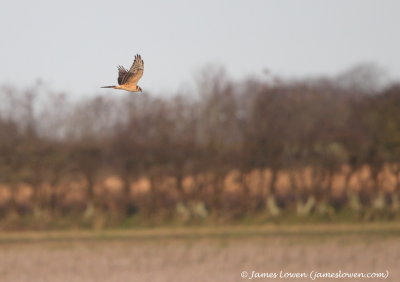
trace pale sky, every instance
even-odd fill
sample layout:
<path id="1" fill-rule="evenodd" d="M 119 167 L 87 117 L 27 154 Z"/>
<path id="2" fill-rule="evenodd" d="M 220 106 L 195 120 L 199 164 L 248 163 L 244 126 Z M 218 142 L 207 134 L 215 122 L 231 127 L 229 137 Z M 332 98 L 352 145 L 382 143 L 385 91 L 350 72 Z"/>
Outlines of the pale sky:
<path id="1" fill-rule="evenodd" d="M 21 88 L 32 86 L 39 78 L 54 91 L 64 91 L 72 95 L 85 96 L 112 91 L 98 88 L 102 86 L 116 84 L 117 74 L 116 66 L 120 64 L 129 68 L 136 53 L 140 53 L 145 62 L 145 73 L 139 84 L 142 88 L 158 95 L 167 95 L 184 88 L 193 81 L 197 73 L 209 65 L 223 66 L 233 78 L 254 75 L 262 75 L 264 68 L 282 76 L 297 77 L 320 75 L 334 75 L 358 63 L 373 62 L 384 68 L 395 79 L 400 79 L 400 1 L 392 0 L 223 0 L 216 1 L 210 0 L 195 1 L 181 0 L 157 1 L 125 1 L 79 0 L 59 1 L 49 0 L 19 1 L 3 1 L 0 10 L 0 85 L 17 85 Z"/>

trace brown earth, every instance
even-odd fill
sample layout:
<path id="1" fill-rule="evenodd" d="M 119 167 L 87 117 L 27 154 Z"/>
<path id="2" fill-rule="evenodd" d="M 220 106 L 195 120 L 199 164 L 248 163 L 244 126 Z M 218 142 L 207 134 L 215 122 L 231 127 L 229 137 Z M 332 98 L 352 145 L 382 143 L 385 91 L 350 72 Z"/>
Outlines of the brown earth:
<path id="1" fill-rule="evenodd" d="M 65 236 L 60 233 L 47 235 L 33 233 L 21 234 L 0 234 L 0 281 L 5 282 L 59 282 L 88 282 L 169 281 L 298 281 L 313 281 L 309 278 L 297 279 L 266 278 L 246 279 L 240 277 L 242 271 L 263 273 L 280 272 L 297 272 L 309 274 L 312 270 L 322 272 L 382 272 L 389 271 L 388 281 L 400 281 L 400 241 L 396 234 L 373 234 L 379 228 L 355 232 L 348 232 L 340 228 L 338 232 L 317 233 L 322 230 L 296 234 L 296 229 L 280 232 L 272 232 L 276 229 L 266 229 L 259 232 L 239 232 L 241 228 L 234 228 L 232 232 L 216 232 L 184 230 L 171 232 L 163 230 L 109 232 L 95 237 L 89 232 L 78 233 L 76 237 L 69 231 Z M 386 279 L 318 279 L 314 281 L 382 281 Z"/>

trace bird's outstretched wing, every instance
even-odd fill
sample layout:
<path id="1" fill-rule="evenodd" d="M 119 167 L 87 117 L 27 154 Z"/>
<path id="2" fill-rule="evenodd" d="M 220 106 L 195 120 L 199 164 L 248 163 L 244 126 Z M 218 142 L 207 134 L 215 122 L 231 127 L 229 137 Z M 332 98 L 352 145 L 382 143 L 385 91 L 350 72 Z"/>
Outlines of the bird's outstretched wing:
<path id="1" fill-rule="evenodd" d="M 140 55 L 136 55 L 135 58 L 135 59 L 130 69 L 125 75 L 121 82 L 121 84 L 132 85 L 136 85 L 142 76 L 144 71 L 144 62 L 141 57 Z"/>
<path id="2" fill-rule="evenodd" d="M 128 70 L 126 70 L 123 66 L 119 65 L 121 66 L 118 66 L 118 84 L 120 85 L 124 83 L 122 83 L 124 79 L 124 78 L 128 72 Z"/>

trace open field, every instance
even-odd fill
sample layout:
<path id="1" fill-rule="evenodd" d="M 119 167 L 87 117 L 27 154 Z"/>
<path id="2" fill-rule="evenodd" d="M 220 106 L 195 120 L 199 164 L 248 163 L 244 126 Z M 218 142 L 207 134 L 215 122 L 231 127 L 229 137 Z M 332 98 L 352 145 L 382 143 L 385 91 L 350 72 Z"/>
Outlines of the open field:
<path id="1" fill-rule="evenodd" d="M 386 281 L 400 281 L 400 253 L 400 224 L 373 224 L 369 225 L 270 226 L 258 227 L 216 227 L 164 229 L 123 230 L 99 231 L 34 232 L 0 233 L 0 282 L 17 281 L 66 281 L 70 282 L 87 281 L 243 281 L 250 280 L 239 277 L 242 271 L 269 272 L 304 272 L 308 274 L 313 270 L 323 272 L 384 272 L 389 271 L 390 275 Z M 313 281 L 309 278 L 297 279 L 271 279 L 262 278 L 253 280 L 266 281 L 270 280 L 289 281 Z M 349 281 L 381 281 L 385 279 L 353 279 Z M 334 281 L 338 279 L 318 279 L 315 281 Z"/>

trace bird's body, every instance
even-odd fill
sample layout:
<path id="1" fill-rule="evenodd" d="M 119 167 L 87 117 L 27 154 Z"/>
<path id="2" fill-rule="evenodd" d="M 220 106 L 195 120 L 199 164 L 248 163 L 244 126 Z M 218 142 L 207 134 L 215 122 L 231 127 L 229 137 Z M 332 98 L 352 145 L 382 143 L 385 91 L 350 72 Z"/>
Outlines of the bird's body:
<path id="1" fill-rule="evenodd" d="M 142 90 L 137 84 L 138 82 L 141 78 L 143 74 L 144 68 L 144 61 L 142 60 L 140 55 L 136 55 L 133 63 L 129 71 L 122 66 L 118 66 L 118 73 L 119 71 L 118 80 L 118 85 L 110 86 L 104 86 L 100 88 L 108 88 L 119 89 L 128 91 L 133 92 L 142 92 Z"/>

